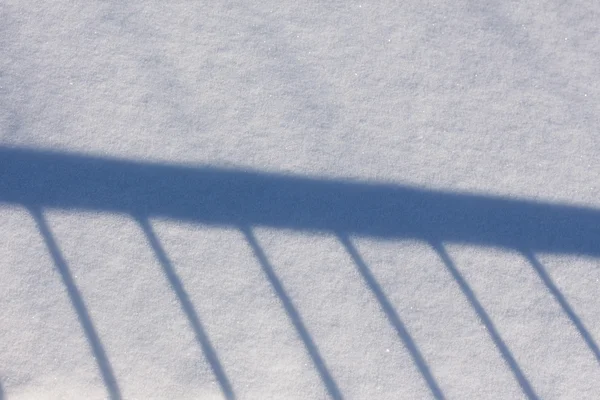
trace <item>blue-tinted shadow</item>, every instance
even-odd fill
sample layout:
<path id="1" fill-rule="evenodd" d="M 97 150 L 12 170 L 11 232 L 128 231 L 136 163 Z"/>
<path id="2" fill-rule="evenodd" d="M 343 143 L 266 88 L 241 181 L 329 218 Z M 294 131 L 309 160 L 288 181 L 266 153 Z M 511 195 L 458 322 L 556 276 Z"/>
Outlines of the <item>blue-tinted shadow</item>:
<path id="1" fill-rule="evenodd" d="M 489 316 L 477 298 L 475 294 L 467 282 L 458 270 L 441 242 L 432 240 L 431 244 L 443 262 L 446 268 L 449 272 L 470 304 L 473 308 L 484 325 L 498 350 L 519 384 L 525 396 L 529 399 L 534 400 L 539 398 L 535 392 L 531 384 L 523 372 Z"/>
<path id="2" fill-rule="evenodd" d="M 502 247 L 515 249 L 526 248 L 534 252 L 546 252 L 600 255 L 600 209 L 542 203 L 479 195 L 459 194 L 402 186 L 320 179 L 205 167 L 197 168 L 117 160 L 60 153 L 0 147 L 0 202 L 39 207 L 104 211 L 230 226 L 264 226 L 302 230 L 340 232 L 349 235 L 430 240 Z"/>
<path id="3" fill-rule="evenodd" d="M 58 267 L 95 354 L 112 397 L 117 398 L 119 394 L 110 366 L 75 286 L 42 217 L 41 210 L 47 208 L 109 212 L 128 214 L 138 219 L 192 325 L 226 397 L 233 398 L 233 392 L 178 278 L 147 222 L 149 218 L 159 217 L 205 224 L 241 228 L 305 345 L 331 396 L 342 397 L 294 307 L 253 236 L 251 228 L 258 226 L 299 230 L 329 232 L 338 236 L 352 255 L 366 282 L 411 353 L 434 396 L 441 398 L 442 394 L 414 343 L 374 278 L 347 238 L 352 235 L 386 238 L 423 240 L 433 245 L 465 295 L 488 329 L 498 349 L 528 398 L 537 398 L 536 394 L 483 308 L 446 253 L 442 243 L 459 243 L 497 247 L 523 251 L 550 291 L 573 322 L 594 354 L 598 359 L 598 348 L 589 333 L 533 255 L 537 252 L 600 256 L 600 209 L 430 190 L 407 186 L 325 179 L 209 167 L 191 167 L 131 161 L 0 146 L 0 203 L 17 204 L 31 209 Z"/>
<path id="4" fill-rule="evenodd" d="M 186 316 L 194 332 L 196 339 L 218 382 L 224 396 L 227 400 L 231 400 L 235 399 L 234 391 L 214 348 L 184 287 L 172 264 L 150 224 L 149 220 L 142 216 L 135 216 L 138 222 L 156 256 L 171 287 L 179 300 L 180 305 Z"/>
<path id="5" fill-rule="evenodd" d="M 244 235 L 255 256 L 259 262 L 263 271 L 272 287 L 282 304 L 297 333 L 303 342 L 306 349 L 330 397 L 335 400 L 341 400 L 343 397 L 339 389 L 317 347 L 307 329 L 301 317 L 274 270 L 269 261 L 250 228 L 242 226 L 240 228 Z"/>
<path id="6" fill-rule="evenodd" d="M 35 221 L 64 284 L 68 295 L 82 327 L 92 351 L 110 398 L 110 399 L 115 400 L 121 399 L 120 391 L 111 365 L 81 295 L 74 281 L 68 265 L 61 252 L 40 209 L 35 208 L 31 208 L 30 211 Z"/>
<path id="7" fill-rule="evenodd" d="M 377 300 L 380 306 L 399 337 L 408 351 L 428 386 L 431 393 L 436 399 L 443 399 L 445 398 L 437 382 L 431 372 L 429 367 L 405 325 L 402 321 L 373 274 L 352 243 L 349 237 L 343 234 L 338 234 L 339 239 L 353 260 L 366 284 Z"/>
<path id="8" fill-rule="evenodd" d="M 597 362 L 600 363 L 600 350 L 594 339 L 581 320 L 572 308 L 565 297 L 558 288 L 553 281 L 542 264 L 532 252 L 527 250 L 523 250 L 522 253 L 532 266 L 548 290 L 554 297 L 557 302 L 561 307 L 572 323 L 578 331 L 588 347 L 595 357 Z"/>

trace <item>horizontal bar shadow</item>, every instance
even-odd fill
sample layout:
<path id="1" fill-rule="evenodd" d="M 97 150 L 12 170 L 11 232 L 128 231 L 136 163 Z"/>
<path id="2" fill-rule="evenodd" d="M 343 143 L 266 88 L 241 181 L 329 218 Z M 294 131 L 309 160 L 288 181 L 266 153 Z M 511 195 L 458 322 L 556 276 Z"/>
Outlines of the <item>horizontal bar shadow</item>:
<path id="1" fill-rule="evenodd" d="M 220 386 L 222 392 L 226 399 L 233 400 L 235 396 L 232 386 L 220 362 L 215 349 L 212 345 L 196 311 L 180 279 L 174 269 L 169 259 L 158 238 L 154 232 L 148 219 L 142 216 L 134 216 L 144 233 L 160 264 L 166 277 L 177 297 L 181 307 L 185 314 L 195 334 L 196 340 L 200 346 Z"/>
<path id="2" fill-rule="evenodd" d="M 226 169 L 208 166 L 187 166 L 122 160 L 48 151 L 0 146 L 0 203 L 50 208 L 133 214 L 236 228 L 240 226 L 263 226 L 281 229 L 327 232 L 371 237 L 428 240 L 433 237 L 446 243 L 463 243 L 515 249 L 525 247 L 535 251 L 600 256 L 600 209 L 555 204 L 475 194 L 447 192 L 403 185 L 269 173 L 242 169 Z"/>
<path id="3" fill-rule="evenodd" d="M 121 399 L 120 391 L 112 368 L 100 339 L 97 333 L 82 297 L 74 281 L 67 263 L 63 256 L 45 219 L 42 210 L 38 208 L 30 208 L 29 211 L 35 221 L 49 251 L 55 265 L 67 290 L 67 293 L 74 308 L 92 351 L 108 393 L 111 399 L 116 400 Z"/>
<path id="4" fill-rule="evenodd" d="M 539 398 L 509 349 L 497 330 L 491 319 L 462 275 L 457 269 L 442 243 L 438 241 L 431 241 L 430 243 L 437 253 L 469 302 L 487 329 L 495 345 L 500 352 L 502 357 L 509 367 L 515 377 L 523 392 L 529 399 L 537 399 Z"/>
<path id="5" fill-rule="evenodd" d="M 405 325 L 400 318 L 394 307 L 387 298 L 383 290 L 370 270 L 352 243 L 349 237 L 341 233 L 337 233 L 338 238 L 350 255 L 371 292 L 372 292 L 386 316 L 388 320 L 394 328 L 397 334 L 410 354 L 435 399 L 444 399 L 443 393 L 431 372 L 429 367 Z"/>
<path id="6" fill-rule="evenodd" d="M 313 363 L 319 374 L 322 381 L 326 388 L 329 395 L 332 399 L 339 400 L 343 399 L 341 392 L 326 365 L 316 345 L 312 339 L 291 299 L 287 294 L 281 282 L 277 276 L 266 255 L 259 244 L 250 227 L 241 226 L 240 228 L 259 262 L 263 271 L 281 302 L 288 316 L 304 344 Z"/>
<path id="7" fill-rule="evenodd" d="M 526 249 L 521 251 L 524 256 L 532 266 L 546 287 L 556 300 L 580 334 L 584 341 L 595 357 L 597 362 L 600 363 L 600 351 L 598 346 L 594 340 L 591 334 L 587 329 L 581 320 L 572 308 L 564 296 L 555 284 L 541 263 L 532 251 Z"/>

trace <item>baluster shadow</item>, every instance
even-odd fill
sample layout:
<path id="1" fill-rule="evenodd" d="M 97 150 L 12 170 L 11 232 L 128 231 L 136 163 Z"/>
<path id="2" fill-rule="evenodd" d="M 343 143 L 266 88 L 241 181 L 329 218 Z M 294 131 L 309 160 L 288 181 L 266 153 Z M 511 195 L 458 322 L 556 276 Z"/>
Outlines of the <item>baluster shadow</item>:
<path id="1" fill-rule="evenodd" d="M 532 399 L 537 399 L 539 398 L 509 349 L 498 332 L 491 319 L 462 275 L 457 269 L 442 243 L 438 241 L 431 241 L 430 243 L 437 253 L 469 302 L 487 329 L 495 345 L 500 352 L 502 357 L 509 367 L 527 398 Z"/>
<path id="2" fill-rule="evenodd" d="M 544 267 L 531 250 L 520 250 L 524 256 L 532 266 L 546 287 L 556 300 L 578 331 L 588 347 L 592 352 L 595 357 L 597 362 L 600 363 L 600 351 L 598 346 L 590 333 L 586 328 L 581 320 L 572 308 L 566 299 L 546 271 Z"/>
<path id="3" fill-rule="evenodd" d="M 259 262 L 263 271 L 281 302 L 288 316 L 305 346 L 311 359 L 321 378 L 327 390 L 329 395 L 332 399 L 341 400 L 343 397 L 336 383 L 328 369 L 316 345 L 312 339 L 291 299 L 287 294 L 281 282 L 277 276 L 266 255 L 259 244 L 250 227 L 241 226 L 240 228 Z"/>
<path id="4" fill-rule="evenodd" d="M 445 399 L 441 389 L 432 374 L 429 367 L 409 332 L 396 311 L 367 265 L 359 254 L 348 236 L 338 231 L 337 236 L 353 260 L 358 270 L 368 287 L 375 297 L 384 313 L 411 356 L 413 360 L 427 384 L 433 396 L 437 399 Z"/>
<path id="5" fill-rule="evenodd" d="M 196 340 L 200 346 L 206 359 L 219 383 L 222 392 L 226 399 L 235 400 L 235 395 L 231 384 L 220 362 L 216 352 L 212 345 L 196 311 L 180 279 L 147 218 L 142 216 L 136 215 L 134 217 L 143 231 L 161 266 L 166 277 L 171 287 L 175 293 L 184 312 L 195 334 Z"/>
<path id="6" fill-rule="evenodd" d="M 38 208 L 29 208 L 29 211 L 35 221 L 47 247 L 55 265 L 67 290 L 67 293 L 74 308 L 92 351 L 110 398 L 114 400 L 121 399 L 120 391 L 111 365 L 80 293 L 74 281 L 67 263 L 63 256 L 45 219 L 42 210 Z"/>

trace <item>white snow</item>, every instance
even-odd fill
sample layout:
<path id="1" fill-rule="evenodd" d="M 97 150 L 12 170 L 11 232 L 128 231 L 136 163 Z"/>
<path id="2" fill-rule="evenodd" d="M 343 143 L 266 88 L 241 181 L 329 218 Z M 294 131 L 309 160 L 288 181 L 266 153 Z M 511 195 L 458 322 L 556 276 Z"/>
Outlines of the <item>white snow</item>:
<path id="1" fill-rule="evenodd" d="M 0 399 L 221 399 L 347 399 L 492 398 L 597 399 L 600 392 L 600 103 L 600 3 L 594 0 L 521 2 L 511 1 L 274 1 L 160 2 L 3 0 L 0 9 Z"/>

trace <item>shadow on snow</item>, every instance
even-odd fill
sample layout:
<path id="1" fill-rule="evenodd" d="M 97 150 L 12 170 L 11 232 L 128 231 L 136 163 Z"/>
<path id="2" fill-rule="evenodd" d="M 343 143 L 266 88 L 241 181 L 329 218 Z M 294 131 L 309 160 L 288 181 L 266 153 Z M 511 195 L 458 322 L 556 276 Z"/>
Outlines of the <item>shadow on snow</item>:
<path id="1" fill-rule="evenodd" d="M 148 218 L 159 217 L 210 224 L 232 226 L 263 226 L 386 238 L 405 238 L 495 246 L 516 249 L 526 248 L 534 252 L 570 253 L 600 256 L 600 210 L 589 208 L 541 203 L 485 196 L 426 190 L 406 186 L 351 182 L 204 167 L 196 168 L 126 161 L 66 154 L 0 147 L 0 202 L 19 204 L 30 207 L 92 210 L 125 213 Z"/>
<path id="2" fill-rule="evenodd" d="M 35 220 L 64 283 L 96 360 L 110 397 L 117 400 L 121 396 L 113 371 L 84 303 L 43 214 L 45 208 L 101 211 L 129 214 L 137 221 L 160 263 L 166 278 L 174 291 L 225 397 L 235 399 L 233 387 L 177 274 L 148 220 L 155 217 L 233 227 L 241 230 L 304 345 L 331 399 L 343 399 L 342 394 L 296 308 L 251 230 L 256 226 L 327 232 L 335 235 L 352 258 L 366 284 L 411 356 L 433 396 L 443 400 L 444 395 L 414 340 L 351 240 L 351 235 L 422 240 L 431 244 L 479 317 L 485 325 L 501 355 L 527 398 L 536 399 L 537 395 L 485 310 L 450 258 L 443 244 L 449 242 L 500 247 L 519 251 L 527 259 L 600 363 L 600 352 L 593 338 L 535 256 L 535 252 L 563 253 L 600 256 L 600 210 L 487 196 L 427 190 L 404 186 L 322 179 L 205 167 L 189 167 L 128 161 L 62 153 L 0 147 L 0 203 L 18 204 L 28 208 Z"/>

